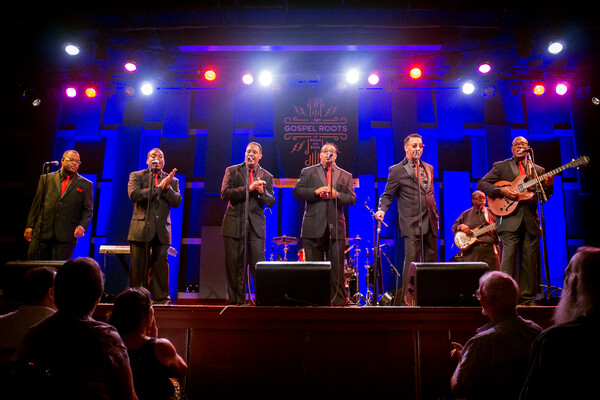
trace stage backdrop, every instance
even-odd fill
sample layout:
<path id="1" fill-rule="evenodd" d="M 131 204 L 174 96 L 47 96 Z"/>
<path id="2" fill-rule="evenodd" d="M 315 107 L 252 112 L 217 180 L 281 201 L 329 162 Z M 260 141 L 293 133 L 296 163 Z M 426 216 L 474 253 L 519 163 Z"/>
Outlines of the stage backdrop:
<path id="1" fill-rule="evenodd" d="M 320 162 L 320 150 L 324 143 L 334 143 L 338 148 L 339 153 L 337 163 L 342 168 L 349 170 L 352 166 L 358 142 L 358 106 L 356 92 L 349 94 L 335 90 L 313 89 L 293 89 L 279 92 L 275 95 L 274 110 L 274 132 L 280 164 L 280 178 L 297 178 L 302 168 L 316 164 Z"/>

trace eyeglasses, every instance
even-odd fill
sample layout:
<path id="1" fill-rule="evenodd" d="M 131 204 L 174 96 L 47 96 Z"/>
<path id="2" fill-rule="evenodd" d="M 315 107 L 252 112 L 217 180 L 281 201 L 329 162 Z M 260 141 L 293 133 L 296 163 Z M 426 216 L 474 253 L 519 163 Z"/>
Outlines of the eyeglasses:
<path id="1" fill-rule="evenodd" d="M 481 300 L 482 296 L 479 289 L 477 289 L 475 293 L 475 297 L 477 300 Z"/>
<path id="2" fill-rule="evenodd" d="M 63 158 L 63 160 L 68 162 L 72 162 L 79 165 L 81 164 L 81 161 L 77 159 L 71 158 Z"/>
<path id="3" fill-rule="evenodd" d="M 421 148 L 422 150 L 425 146 L 424 144 L 420 143 L 415 143 L 411 145 L 409 144 L 407 144 L 407 147 L 411 147 L 416 149 L 417 148 Z"/>

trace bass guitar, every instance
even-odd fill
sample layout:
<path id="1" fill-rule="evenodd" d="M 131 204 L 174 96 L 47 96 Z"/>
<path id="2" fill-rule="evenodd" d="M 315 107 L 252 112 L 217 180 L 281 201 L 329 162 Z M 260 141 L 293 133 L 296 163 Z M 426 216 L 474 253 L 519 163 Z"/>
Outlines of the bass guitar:
<path id="1" fill-rule="evenodd" d="M 495 183 L 495 187 L 511 187 L 518 195 L 517 199 L 512 200 L 506 197 L 488 198 L 488 208 L 497 216 L 505 216 L 511 214 L 517 208 L 519 201 L 528 200 L 532 198 L 535 194 L 535 192 L 528 189 L 549 177 L 554 175 L 568 168 L 578 167 L 586 164 L 590 161 L 588 156 L 583 156 L 571 162 L 544 174 L 535 179 L 533 179 L 526 181 L 527 177 L 526 175 L 519 175 L 513 182 L 505 181 L 499 181 Z"/>
<path id="2" fill-rule="evenodd" d="M 454 241 L 457 247 L 462 251 L 467 249 L 476 242 L 478 237 L 492 230 L 494 230 L 500 225 L 501 217 L 498 222 L 473 230 L 468 234 L 461 231 L 457 231 L 455 235 Z"/>

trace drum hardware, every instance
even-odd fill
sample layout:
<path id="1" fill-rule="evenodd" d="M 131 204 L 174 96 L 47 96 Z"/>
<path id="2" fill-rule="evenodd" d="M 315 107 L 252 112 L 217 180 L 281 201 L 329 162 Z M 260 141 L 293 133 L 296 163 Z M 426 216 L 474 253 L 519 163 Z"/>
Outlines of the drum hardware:
<path id="1" fill-rule="evenodd" d="M 298 241 L 299 240 L 295 237 L 283 235 L 284 236 L 279 236 L 272 239 L 271 241 L 276 244 L 279 245 L 283 245 L 284 247 L 284 257 L 283 261 L 288 261 L 287 258 L 287 252 L 289 248 L 289 245 L 296 245 Z"/>

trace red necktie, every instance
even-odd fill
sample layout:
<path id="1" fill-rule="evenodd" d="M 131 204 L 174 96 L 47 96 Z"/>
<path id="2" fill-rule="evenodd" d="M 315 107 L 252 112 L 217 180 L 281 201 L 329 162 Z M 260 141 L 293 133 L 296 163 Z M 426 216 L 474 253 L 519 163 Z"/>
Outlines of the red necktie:
<path id="1" fill-rule="evenodd" d="M 154 178 L 155 184 L 158 188 L 159 183 L 158 180 L 158 174 L 154 174 Z"/>
<path id="2" fill-rule="evenodd" d="M 70 179 L 70 175 L 67 175 L 66 179 L 64 180 L 63 181 L 61 185 L 61 195 L 64 194 L 65 191 L 69 183 Z"/>
<path id="3" fill-rule="evenodd" d="M 519 174 L 521 175 L 525 175 L 525 171 L 521 161 L 519 161 L 518 164 L 519 170 Z"/>
<path id="4" fill-rule="evenodd" d="M 418 165 L 418 163 L 415 163 L 415 174 L 418 178 L 420 184 L 423 185 L 422 178 Z"/>
<path id="5" fill-rule="evenodd" d="M 327 167 L 327 172 L 326 176 L 327 182 L 327 186 L 331 186 L 331 167 Z"/>
<path id="6" fill-rule="evenodd" d="M 251 168 L 249 171 L 249 175 L 250 183 L 252 184 L 254 181 L 253 171 Z"/>

